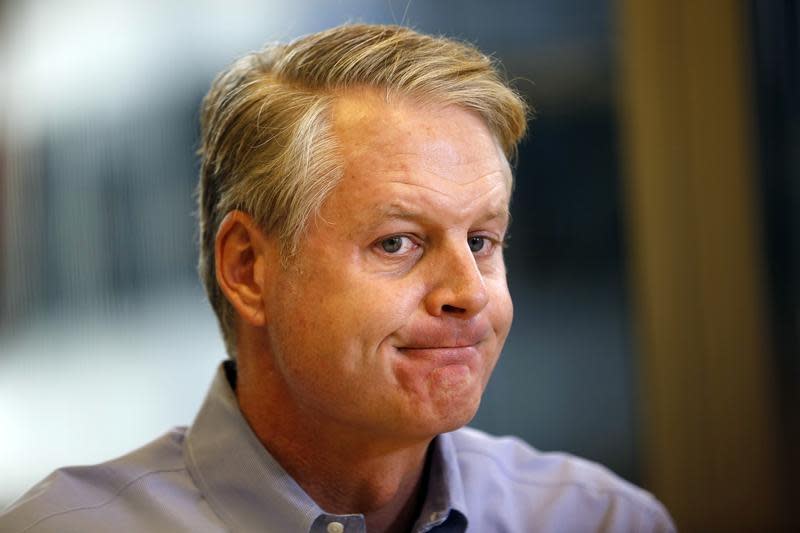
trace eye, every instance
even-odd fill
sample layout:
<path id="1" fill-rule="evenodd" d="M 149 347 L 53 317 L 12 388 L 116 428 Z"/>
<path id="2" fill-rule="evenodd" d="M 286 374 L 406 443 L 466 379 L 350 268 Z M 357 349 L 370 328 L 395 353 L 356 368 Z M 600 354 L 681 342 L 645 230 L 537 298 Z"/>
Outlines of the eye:
<path id="1" fill-rule="evenodd" d="M 393 235 L 381 240 L 378 244 L 383 252 L 394 255 L 405 252 L 412 248 L 415 244 L 409 237 L 401 235 Z"/>
<path id="2" fill-rule="evenodd" d="M 480 236 L 470 236 L 468 239 L 468 244 L 471 251 L 475 253 L 479 252 L 485 248 L 488 240 L 486 237 Z"/>

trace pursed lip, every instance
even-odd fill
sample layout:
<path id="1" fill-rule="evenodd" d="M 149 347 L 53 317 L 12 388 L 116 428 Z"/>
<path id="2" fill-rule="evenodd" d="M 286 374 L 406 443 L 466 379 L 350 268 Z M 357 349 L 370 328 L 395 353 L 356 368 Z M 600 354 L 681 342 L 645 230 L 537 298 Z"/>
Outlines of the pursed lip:
<path id="1" fill-rule="evenodd" d="M 442 366 L 460 364 L 468 364 L 478 356 L 479 351 L 477 344 L 449 346 L 417 346 L 397 347 L 398 351 L 408 357 L 414 359 L 421 359 L 429 361 L 438 366 Z"/>
<path id="2" fill-rule="evenodd" d="M 462 365 L 474 366 L 479 359 L 485 343 L 491 338 L 491 326 L 488 321 L 482 318 L 477 317 L 473 320 L 448 324 L 417 324 L 400 333 L 394 340 L 393 344 L 396 350 L 408 360 L 425 361 L 435 366 Z"/>

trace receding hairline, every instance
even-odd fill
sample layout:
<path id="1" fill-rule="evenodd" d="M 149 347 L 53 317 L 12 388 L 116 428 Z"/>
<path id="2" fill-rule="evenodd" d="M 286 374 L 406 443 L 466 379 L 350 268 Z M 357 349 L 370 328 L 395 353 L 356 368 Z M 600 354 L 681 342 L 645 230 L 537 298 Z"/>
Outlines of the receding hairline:
<path id="1" fill-rule="evenodd" d="M 439 114 L 452 109 L 461 111 L 480 122 L 490 136 L 493 144 L 509 166 L 509 179 L 512 175 L 509 154 L 504 149 L 500 132 L 494 130 L 492 125 L 482 113 L 458 102 L 452 102 L 437 95 L 408 93 L 389 87 L 360 85 L 352 88 L 340 88 L 329 93 L 327 119 L 337 142 L 341 142 L 340 133 L 345 130 L 344 126 L 351 126 L 360 118 L 370 118 L 369 113 L 381 115 L 393 127 L 396 123 L 393 118 L 401 118 L 409 112 Z"/>
<path id="2" fill-rule="evenodd" d="M 317 89 L 316 91 L 327 96 L 327 111 L 325 119 L 331 128 L 332 138 L 341 159 L 342 170 L 346 171 L 349 160 L 348 139 L 342 139 L 341 132 L 347 131 L 349 135 L 356 122 L 350 120 L 345 124 L 338 123 L 337 118 L 341 119 L 341 105 L 351 106 L 349 110 L 359 110 L 359 114 L 368 120 L 371 113 L 380 113 L 388 109 L 394 116 L 399 117 L 408 113 L 443 112 L 450 110 L 457 110 L 470 116 L 483 126 L 496 151 L 498 161 L 503 162 L 501 167 L 485 174 L 498 174 L 502 177 L 505 190 L 505 200 L 493 202 L 488 212 L 479 217 L 478 222 L 487 222 L 491 220 L 502 220 L 507 225 L 510 221 L 510 201 L 513 189 L 513 173 L 508 156 L 504 151 L 500 140 L 487 121 L 480 113 L 457 103 L 448 102 L 431 95 L 421 95 L 411 94 L 388 87 L 374 86 L 361 84 L 353 87 L 339 87 L 334 90 Z M 389 219 L 402 219 L 412 221 L 421 221 L 433 217 L 424 208 L 396 199 L 389 203 L 378 207 L 374 217 L 370 217 L 366 224 L 373 225 Z M 318 210 L 311 214 L 306 226 L 326 221 L 322 213 L 327 197 L 320 205 Z M 298 239 L 285 258 L 288 265 L 304 237 L 305 231 L 297 235 Z M 346 179 L 348 175 L 344 172 L 331 191 L 341 187 L 341 180 Z M 397 122 L 390 117 L 387 122 L 389 127 L 394 127 Z M 403 171 L 397 171 L 398 181 L 402 181 Z M 472 165 L 473 161 L 462 161 L 459 165 Z M 480 180 L 486 176 L 480 176 L 475 179 Z"/>

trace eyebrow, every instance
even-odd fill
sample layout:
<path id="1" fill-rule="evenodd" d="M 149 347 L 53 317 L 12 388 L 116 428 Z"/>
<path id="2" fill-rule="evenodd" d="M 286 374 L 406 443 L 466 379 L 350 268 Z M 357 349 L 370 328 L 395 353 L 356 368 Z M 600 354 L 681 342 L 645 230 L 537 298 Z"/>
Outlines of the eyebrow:
<path id="1" fill-rule="evenodd" d="M 419 209 L 407 204 L 395 201 L 387 205 L 379 206 L 378 212 L 369 220 L 371 224 L 381 223 L 385 220 L 397 219 L 406 220 L 433 219 L 436 216 L 425 210 Z M 502 206 L 494 208 L 478 219 L 478 222 L 485 222 L 490 220 L 501 219 L 509 220 L 511 215 L 507 204 Z"/>

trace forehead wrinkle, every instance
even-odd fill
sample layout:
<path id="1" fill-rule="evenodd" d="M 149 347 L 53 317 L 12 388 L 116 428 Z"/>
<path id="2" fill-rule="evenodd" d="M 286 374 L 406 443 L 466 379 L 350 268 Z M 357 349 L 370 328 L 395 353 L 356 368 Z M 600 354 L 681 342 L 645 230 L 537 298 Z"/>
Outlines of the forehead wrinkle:
<path id="1" fill-rule="evenodd" d="M 394 200 L 388 205 L 379 204 L 376 209 L 377 213 L 380 218 L 395 219 L 412 219 L 424 214 L 424 210 L 418 209 L 416 205 L 406 203 L 398 200 Z"/>
<path id="2" fill-rule="evenodd" d="M 505 172 L 503 169 L 495 169 L 476 176 L 472 179 L 466 181 L 462 181 L 453 177 L 452 178 L 438 172 L 431 167 L 426 165 L 425 170 L 437 177 L 441 179 L 457 183 L 463 187 L 469 186 L 481 181 L 489 179 L 496 175 L 500 175 L 503 179 L 503 183 L 506 183 L 510 181 L 510 173 Z M 457 166 L 473 165 L 471 163 L 464 163 Z"/>
<path id="3" fill-rule="evenodd" d="M 465 167 L 475 167 L 480 165 L 481 160 L 470 160 L 455 162 L 447 162 L 446 168 L 442 168 L 442 164 L 432 164 L 423 159 L 421 166 L 425 171 L 439 178 L 453 182 L 459 182 L 460 185 L 467 186 L 490 177 L 495 174 L 500 174 L 508 182 L 511 178 L 511 173 L 506 159 L 503 155 L 498 168 L 494 166 L 494 161 L 489 161 L 487 167 L 495 167 L 481 173 L 465 182 L 455 178 L 460 178 L 469 172 L 460 172 L 456 170 Z M 395 164 L 387 163 L 387 170 L 401 175 L 406 173 L 406 168 L 407 162 L 401 157 L 406 156 L 410 156 L 414 157 L 419 155 L 413 152 L 404 152 L 394 151 L 384 156 L 383 161 L 388 162 L 392 162 Z M 452 173 L 453 177 L 449 177 Z"/>
<path id="4" fill-rule="evenodd" d="M 487 191 L 478 195 L 479 198 L 494 191 L 499 185 L 509 186 L 511 179 L 510 174 L 501 170 L 493 170 L 477 176 L 473 179 L 466 181 L 461 181 L 455 177 L 452 178 L 441 174 L 427 167 L 425 168 L 427 172 L 438 178 L 452 183 L 456 183 L 459 187 L 464 188 L 481 181 L 487 180 L 499 174 L 502 180 L 493 186 Z M 402 179 L 408 173 L 397 171 L 402 176 L 388 181 L 386 183 L 417 187 L 434 192 L 446 195 L 445 192 L 425 184 L 415 181 L 411 178 Z"/>
<path id="5" fill-rule="evenodd" d="M 408 181 L 400 180 L 391 180 L 386 183 L 397 184 L 409 187 L 418 188 L 431 192 L 438 194 L 436 195 L 444 196 L 450 198 L 453 196 L 446 192 L 431 186 L 421 183 L 416 183 Z"/>
<path id="6" fill-rule="evenodd" d="M 505 205 L 505 210 L 508 211 L 508 203 L 510 199 L 510 177 L 501 172 L 502 181 L 497 182 L 486 190 L 481 192 L 469 199 L 468 204 L 496 193 L 498 188 L 502 188 L 506 189 L 503 201 Z M 410 187 L 419 188 L 453 200 L 459 200 L 455 194 L 448 194 L 448 192 L 422 183 L 417 183 L 401 179 L 395 179 L 388 182 L 388 183 Z M 467 182 L 459 183 L 462 189 L 479 181 L 489 179 L 497 172 L 493 171 L 481 176 Z M 434 173 L 435 176 L 450 181 L 455 181 L 438 175 Z"/>
<path id="7" fill-rule="evenodd" d="M 422 206 L 418 203 L 396 199 L 387 204 L 374 204 L 374 216 L 369 217 L 374 220 L 401 219 L 407 220 L 420 219 L 429 219 L 440 212 Z M 508 220 L 510 215 L 508 198 L 506 194 L 501 201 L 490 201 L 489 211 L 479 218 L 480 222 L 497 219 Z M 505 184 L 501 182 L 496 184 L 470 201 L 464 203 L 467 207 L 473 202 L 490 196 Z M 435 192 L 450 198 L 446 193 L 420 184 L 394 181 L 390 183 L 399 183 L 403 185 L 417 187 Z"/>
<path id="8" fill-rule="evenodd" d="M 382 149 L 386 149 L 386 154 L 389 158 L 400 157 L 408 157 L 419 158 L 424 160 L 431 159 L 436 159 L 445 150 L 439 149 L 434 149 L 426 145 L 410 148 L 399 146 L 396 139 L 372 139 L 367 142 L 357 144 L 353 143 L 353 152 L 359 153 L 373 153 L 376 147 Z M 449 157 L 444 158 L 444 164 L 454 167 L 471 166 L 478 164 L 483 160 L 489 158 L 474 157 L 473 153 L 463 154 L 449 145 Z M 503 152 L 499 151 L 499 160 L 503 161 L 507 161 Z M 438 141 L 438 144 L 453 144 L 450 142 Z"/>
<path id="9" fill-rule="evenodd" d="M 508 194 L 505 194 L 503 199 L 501 205 L 492 207 L 491 211 L 482 220 L 489 220 L 497 218 L 503 218 L 507 220 L 510 216 L 509 203 L 510 199 Z M 505 186 L 505 183 L 499 183 L 480 195 L 475 199 L 480 199 L 488 196 L 494 193 L 498 187 Z"/>
<path id="10" fill-rule="evenodd" d="M 374 215 L 370 218 L 372 222 L 390 220 L 407 220 L 411 221 L 420 220 L 426 221 L 439 218 L 438 213 L 434 213 L 430 210 L 418 209 L 408 209 L 406 205 L 394 203 L 387 206 L 378 206 Z M 510 212 L 506 205 L 502 207 L 494 208 L 483 216 L 477 219 L 477 222 L 481 223 L 494 220 L 499 220 L 506 222 L 510 217 Z"/>

